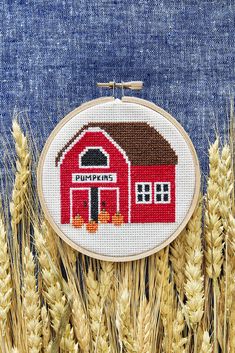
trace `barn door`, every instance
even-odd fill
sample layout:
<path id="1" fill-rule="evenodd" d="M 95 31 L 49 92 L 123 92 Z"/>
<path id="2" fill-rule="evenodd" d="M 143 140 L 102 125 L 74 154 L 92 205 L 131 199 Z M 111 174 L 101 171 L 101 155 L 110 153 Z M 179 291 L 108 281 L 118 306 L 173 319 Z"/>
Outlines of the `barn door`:
<path id="1" fill-rule="evenodd" d="M 74 189 L 76 190 L 72 190 L 72 201 L 71 199 L 72 205 L 72 216 L 73 218 L 78 215 L 79 215 L 83 218 L 85 223 L 87 223 L 89 219 L 89 189 Z"/>
<path id="2" fill-rule="evenodd" d="M 118 198 L 117 189 L 107 188 L 108 189 L 100 189 L 99 206 L 99 211 L 103 210 L 104 209 L 109 213 L 111 217 L 118 211 L 119 211 L 118 206 Z"/>

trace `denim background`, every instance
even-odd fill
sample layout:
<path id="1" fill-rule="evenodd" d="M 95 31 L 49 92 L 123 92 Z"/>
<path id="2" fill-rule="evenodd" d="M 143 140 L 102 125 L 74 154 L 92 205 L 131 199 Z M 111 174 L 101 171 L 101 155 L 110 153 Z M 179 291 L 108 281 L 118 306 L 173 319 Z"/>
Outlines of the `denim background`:
<path id="1" fill-rule="evenodd" d="M 230 97 L 233 92 L 235 76 L 234 72 L 235 36 L 234 20 L 235 10 L 235 1 L 231 0 L 184 0 L 88 0 L 58 0 L 8 0 L 1 3 L 1 72 L 0 79 L 1 131 L 10 137 L 11 120 L 14 111 L 21 112 L 21 120 L 28 120 L 41 148 L 51 130 L 62 117 L 81 103 L 94 98 L 110 94 L 112 92 L 96 88 L 96 81 L 123 80 L 144 80 L 144 89 L 139 93 L 133 92 L 136 96 L 152 101 L 168 111 L 183 125 L 195 144 L 204 172 L 206 167 L 208 140 L 212 140 L 216 127 L 224 136 L 227 128 Z"/>

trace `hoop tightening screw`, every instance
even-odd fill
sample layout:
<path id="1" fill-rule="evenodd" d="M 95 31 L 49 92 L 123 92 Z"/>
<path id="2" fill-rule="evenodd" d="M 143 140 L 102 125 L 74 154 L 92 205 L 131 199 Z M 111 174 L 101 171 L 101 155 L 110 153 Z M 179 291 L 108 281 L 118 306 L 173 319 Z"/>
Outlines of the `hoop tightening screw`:
<path id="1" fill-rule="evenodd" d="M 125 82 L 121 82 L 109 81 L 111 82 L 97 83 L 98 88 L 99 87 L 113 89 L 118 88 L 123 89 L 140 90 L 143 88 L 143 81 L 135 81 Z"/>

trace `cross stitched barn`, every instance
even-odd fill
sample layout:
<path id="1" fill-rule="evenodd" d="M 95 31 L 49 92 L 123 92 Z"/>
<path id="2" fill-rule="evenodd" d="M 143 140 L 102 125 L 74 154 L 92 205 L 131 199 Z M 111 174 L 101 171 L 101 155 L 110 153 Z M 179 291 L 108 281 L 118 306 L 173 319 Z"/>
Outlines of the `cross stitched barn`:
<path id="1" fill-rule="evenodd" d="M 175 189 L 175 170 L 178 160 L 177 155 L 167 140 L 153 127 L 147 123 L 137 122 L 130 123 L 118 122 L 105 122 L 101 123 L 90 123 L 83 126 L 63 148 L 56 157 L 56 166 L 60 168 L 61 210 L 61 224 L 71 223 L 72 218 L 79 214 L 87 222 L 92 219 L 97 221 L 99 212 L 104 209 L 112 216 L 118 211 L 123 215 L 125 223 L 175 222 L 176 194 Z"/>

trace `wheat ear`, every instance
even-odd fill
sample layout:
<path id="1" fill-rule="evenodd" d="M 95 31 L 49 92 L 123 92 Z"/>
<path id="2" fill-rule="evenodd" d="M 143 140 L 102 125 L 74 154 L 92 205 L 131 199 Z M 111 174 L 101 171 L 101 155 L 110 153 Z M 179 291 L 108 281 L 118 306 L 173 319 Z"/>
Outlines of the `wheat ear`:
<path id="1" fill-rule="evenodd" d="M 11 224 L 12 234 L 12 261 L 14 264 L 14 271 L 12 271 L 12 279 L 14 295 L 13 294 L 14 301 L 13 299 L 14 310 L 12 310 L 12 327 L 16 338 L 15 343 L 19 350 L 27 348 L 24 346 L 26 341 L 23 312 L 21 293 L 21 278 L 22 268 L 21 259 L 24 253 L 20 254 L 22 248 L 22 252 L 25 247 L 26 239 L 29 243 L 29 234 L 26 230 L 26 223 L 28 226 L 28 220 L 25 216 L 26 210 L 26 204 L 30 174 L 30 156 L 27 139 L 23 133 L 17 121 L 14 119 L 12 127 L 12 132 L 15 143 L 16 154 L 17 156 L 15 177 L 10 205 Z"/>
<path id="2" fill-rule="evenodd" d="M 188 224 L 186 238 L 185 237 L 186 245 L 185 249 L 186 255 L 186 262 L 185 271 L 186 281 L 185 285 L 186 303 L 186 309 L 190 324 L 196 336 L 197 326 L 201 320 L 203 315 L 204 299 L 204 288 L 203 290 L 204 280 L 202 270 L 202 264 L 203 258 L 201 238 L 202 227 L 201 223 L 202 215 L 202 207 L 200 203 Z M 196 337 L 193 338 L 196 340 Z"/>
<path id="3" fill-rule="evenodd" d="M 220 176 L 219 169 L 220 164 L 219 147 L 219 140 L 218 139 L 209 147 L 209 163 L 210 171 L 207 186 L 206 204 L 205 213 L 205 242 L 206 246 L 205 248 L 206 270 L 207 276 L 213 280 L 213 303 L 214 321 L 213 319 L 214 331 L 213 337 L 214 343 L 214 351 L 217 353 L 218 349 L 218 345 L 217 341 L 218 337 L 218 326 L 217 322 L 218 316 L 217 301 L 219 289 L 218 283 L 218 279 L 221 273 L 221 270 L 224 259 L 223 252 L 224 243 L 223 228 L 219 210 L 219 190 L 220 192 L 219 181 Z"/>
<path id="4" fill-rule="evenodd" d="M 42 275 L 44 287 L 44 296 L 47 302 L 49 307 L 52 320 L 53 328 L 57 334 L 60 327 L 60 324 L 65 312 L 66 302 L 66 297 L 62 290 L 61 284 L 58 278 L 58 274 L 55 270 L 55 265 L 48 251 L 45 239 L 40 232 L 36 226 L 34 229 L 35 238 L 35 242 L 38 254 L 39 261 L 42 271 Z M 65 351 L 67 350 L 72 353 L 78 352 L 78 346 L 74 340 L 74 335 L 70 323 L 67 323 L 64 329 L 64 333 L 61 340 L 60 344 L 61 350 Z M 47 231 L 47 227 L 45 226 L 43 231 Z"/>
<path id="5" fill-rule="evenodd" d="M 212 345 L 210 339 L 209 333 L 206 330 L 203 335 L 202 344 L 200 351 L 200 353 L 212 353 Z"/>
<path id="6" fill-rule="evenodd" d="M 172 347 L 172 353 L 184 353 L 186 352 L 185 348 L 186 342 L 187 344 L 188 338 L 187 337 L 183 337 L 183 332 L 185 327 L 185 323 L 184 316 L 181 309 L 179 308 L 178 308 L 176 317 L 173 324 L 173 328 Z"/>
<path id="7" fill-rule="evenodd" d="M 151 320 L 151 310 L 149 302 L 148 303 L 145 295 L 140 301 L 140 305 L 138 317 L 137 338 L 137 352 L 140 353 L 151 353 L 151 336 L 150 334 L 152 321 Z"/>
<path id="8" fill-rule="evenodd" d="M 219 165 L 220 161 L 219 152 L 219 140 L 217 139 L 214 144 L 211 145 L 209 149 L 209 158 L 210 174 L 208 179 L 207 190 L 206 204 L 205 215 L 205 229 L 206 251 L 205 255 L 206 259 L 206 269 L 207 275 L 211 278 L 217 279 L 220 274 L 223 261 L 223 230 L 221 220 L 219 213 L 219 188 L 218 181 L 220 177 L 219 172 Z"/>
<path id="9" fill-rule="evenodd" d="M 113 263 L 112 262 L 108 262 L 102 261 L 101 264 L 100 279 L 100 283 L 99 290 L 102 303 L 103 306 L 105 301 L 106 300 L 110 290 L 113 283 L 114 267 Z"/>
<path id="10" fill-rule="evenodd" d="M 83 300 L 80 286 L 82 281 L 82 278 L 77 277 L 76 265 L 77 261 L 77 253 L 69 246 L 63 242 L 63 244 L 57 236 L 56 240 L 57 246 L 53 245 L 50 246 L 50 253 L 52 250 L 55 255 L 59 250 L 60 258 L 63 263 L 66 273 L 68 281 L 67 292 L 68 290 L 68 296 L 71 296 L 71 303 L 72 315 L 71 319 L 74 330 L 75 335 L 78 341 L 81 352 L 88 353 L 90 350 L 90 344 L 91 340 L 89 322 L 85 304 Z M 48 237 L 47 238 L 47 242 L 51 238 L 51 241 L 53 241 L 53 237 Z M 58 262 L 58 260 L 55 261 Z"/>
<path id="11" fill-rule="evenodd" d="M 128 288 L 128 281 L 125 277 L 123 283 L 120 285 L 117 300 L 116 326 L 118 331 L 119 343 L 122 350 L 129 353 L 136 353 L 137 349 L 134 335 L 133 320 L 131 316 L 131 294 Z"/>
<path id="12" fill-rule="evenodd" d="M 0 323 L 1 331 L 3 338 L 5 335 L 5 330 L 8 313 L 10 309 L 11 304 L 12 290 L 12 285 L 10 265 L 10 260 L 8 252 L 8 247 L 5 228 L 2 217 L 0 215 Z"/>
<path id="13" fill-rule="evenodd" d="M 25 204 L 25 196 L 27 191 L 30 172 L 29 168 L 30 166 L 30 156 L 27 139 L 21 130 L 20 126 L 16 120 L 14 120 L 12 125 L 13 131 L 12 131 L 15 142 L 15 146 L 17 155 L 16 168 L 15 180 L 12 195 L 12 200 L 10 204 L 11 219 L 12 231 L 15 236 L 17 232 L 17 226 L 20 222 L 22 218 Z"/>
<path id="14" fill-rule="evenodd" d="M 185 230 L 171 243 L 170 248 L 170 260 L 172 265 L 173 275 L 173 279 L 177 289 L 177 291 L 181 299 L 183 302 L 184 296 L 185 272 L 181 270 L 186 267 L 185 266 L 185 242 L 186 234 Z"/>
<path id="15" fill-rule="evenodd" d="M 88 318 L 86 314 L 85 313 L 84 306 L 81 301 L 79 293 L 75 291 L 73 296 L 72 309 L 72 320 L 74 331 L 78 341 L 80 348 L 83 353 L 89 353 L 90 351 L 90 329 L 88 323 Z"/>
<path id="16" fill-rule="evenodd" d="M 167 266 L 165 273 L 165 277 L 163 281 L 160 310 L 161 318 L 164 330 L 163 334 L 162 347 L 163 351 L 166 352 L 170 351 L 170 348 L 172 344 L 173 328 L 173 320 L 175 313 L 174 308 L 175 310 L 174 295 L 173 283 L 170 279 L 170 271 L 168 265 Z"/>
<path id="17" fill-rule="evenodd" d="M 40 313 L 40 300 L 39 295 L 36 288 L 35 267 L 33 256 L 28 247 L 26 247 L 24 254 L 24 277 L 23 300 L 23 304 L 26 323 L 28 353 L 38 353 L 41 351 L 42 341 L 42 336 L 41 338 L 42 330 L 42 325 Z"/>
<path id="18" fill-rule="evenodd" d="M 223 333 L 222 330 L 218 330 L 220 335 L 224 351 L 226 349 L 227 327 L 227 323 L 230 314 L 234 292 L 235 264 L 234 257 L 232 249 L 230 242 L 230 235 L 229 231 L 230 227 L 230 217 L 232 213 L 233 205 L 233 179 L 232 160 L 231 151 L 229 145 L 225 145 L 222 149 L 219 168 L 220 175 L 219 180 L 219 198 L 220 202 L 219 206 L 219 210 L 223 226 L 224 240 L 225 244 L 224 249 L 224 262 L 223 267 L 224 269 L 222 277 L 220 281 L 221 295 L 219 303 L 219 315 L 220 323 L 223 328 Z"/>
<path id="19" fill-rule="evenodd" d="M 46 352 L 47 349 L 51 338 L 50 325 L 50 321 L 47 309 L 45 305 L 41 308 L 42 332 L 42 344 L 43 352 Z"/>
<path id="20" fill-rule="evenodd" d="M 90 264 L 88 272 L 86 276 L 86 284 L 87 292 L 88 308 L 89 314 L 91 321 L 92 343 L 94 348 L 94 351 L 98 353 L 110 352 L 109 341 L 109 337 L 107 325 L 105 318 L 103 314 L 103 308 L 102 304 L 103 302 L 100 297 L 99 284 L 95 277 L 94 271 L 92 269 Z"/>

